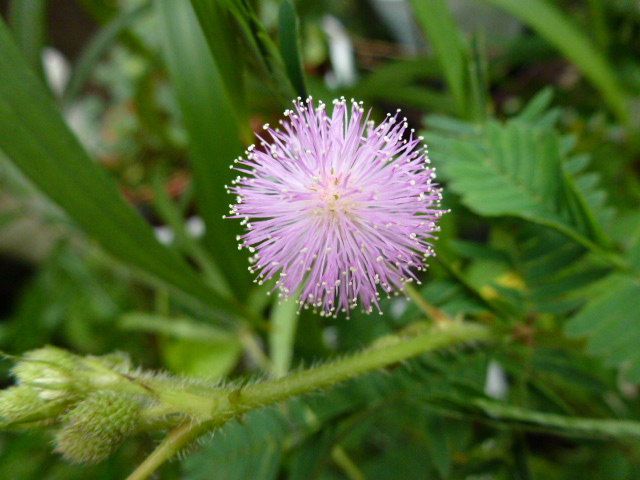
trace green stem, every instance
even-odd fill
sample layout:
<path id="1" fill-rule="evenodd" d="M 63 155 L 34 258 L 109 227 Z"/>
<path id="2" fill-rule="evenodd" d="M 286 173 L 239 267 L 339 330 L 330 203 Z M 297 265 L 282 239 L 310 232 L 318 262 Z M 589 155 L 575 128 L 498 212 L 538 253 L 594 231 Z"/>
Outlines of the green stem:
<path id="1" fill-rule="evenodd" d="M 269 338 L 269 346 L 272 368 L 272 373 L 277 377 L 285 375 L 290 367 L 293 354 L 297 325 L 299 317 L 298 310 L 298 303 L 293 299 L 299 297 L 297 292 L 290 299 L 277 303 L 273 306 L 270 319 Z"/>
<path id="2" fill-rule="evenodd" d="M 190 423 L 186 423 L 177 427 L 169 433 L 158 447 L 136 469 L 133 473 L 128 476 L 126 480 L 142 480 L 147 479 L 166 461 L 178 453 L 187 445 L 197 438 L 201 434 L 200 427 Z"/>
<path id="3" fill-rule="evenodd" d="M 414 330 L 414 336 L 394 335 L 382 338 L 371 347 L 359 353 L 312 368 L 294 373 L 280 378 L 225 391 L 221 389 L 208 395 L 205 393 L 175 392 L 176 398 L 169 398 L 168 392 L 158 395 L 165 400 L 169 399 L 173 405 L 182 405 L 182 409 L 199 418 L 199 424 L 188 423 L 175 428 L 162 443 L 127 480 L 140 480 L 148 478 L 162 463 L 184 448 L 199 436 L 222 425 L 231 418 L 236 418 L 249 411 L 286 400 L 292 397 L 308 393 L 331 386 L 359 375 L 392 365 L 406 360 L 414 356 L 459 343 L 495 339 L 495 334 L 481 325 L 452 321 Z"/>
<path id="4" fill-rule="evenodd" d="M 196 418 L 204 424 L 212 421 L 218 425 L 252 410 L 277 403 L 293 397 L 331 386 L 357 376 L 404 361 L 414 356 L 454 344 L 470 341 L 481 341 L 495 338 L 495 334 L 481 325 L 452 321 L 445 323 L 418 329 L 404 329 L 413 333 L 409 335 L 393 335 L 379 339 L 373 346 L 356 354 L 305 370 L 293 373 L 283 377 L 233 389 L 218 388 L 211 391 L 176 389 L 159 381 L 147 381 L 148 385 L 155 391 L 158 398 L 174 408 L 174 413 L 184 413 Z"/>
<path id="5" fill-rule="evenodd" d="M 404 288 L 409 298 L 414 301 L 420 310 L 435 323 L 438 324 L 444 322 L 451 321 L 450 317 L 440 310 L 434 307 L 425 300 L 420 294 L 418 290 L 414 287 L 412 283 L 406 283 Z"/>
<path id="6" fill-rule="evenodd" d="M 427 329 L 414 337 L 404 340 L 397 336 L 385 338 L 385 345 L 367 349 L 352 356 L 336 360 L 314 368 L 297 372 L 275 380 L 254 384 L 237 390 L 230 396 L 231 408 L 235 408 L 240 413 L 282 401 L 291 397 L 307 393 L 336 384 L 362 374 L 398 363 L 420 354 L 442 347 L 461 342 L 491 339 L 492 335 L 487 329 L 479 325 L 452 322 L 436 327 Z"/>
<path id="7" fill-rule="evenodd" d="M 350 480 L 366 480 L 365 476 L 341 446 L 335 446 L 332 450 L 331 454 L 332 458 L 337 465 L 339 465 Z"/>

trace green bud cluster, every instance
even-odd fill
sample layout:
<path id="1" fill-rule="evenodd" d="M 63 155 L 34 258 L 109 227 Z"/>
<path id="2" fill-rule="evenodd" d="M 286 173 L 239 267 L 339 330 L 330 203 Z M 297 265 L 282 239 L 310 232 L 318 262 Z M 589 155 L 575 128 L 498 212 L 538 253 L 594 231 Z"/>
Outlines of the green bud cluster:
<path id="1" fill-rule="evenodd" d="M 17 381 L 17 385 L 0 392 L 0 426 L 7 428 L 32 428 L 55 423 L 58 416 L 65 412 L 78 394 L 79 389 L 73 372 L 78 370 L 79 364 L 76 356 L 51 346 L 25 353 L 15 365 L 12 372 Z"/>
<path id="2" fill-rule="evenodd" d="M 141 429 L 172 426 L 166 419 L 176 408 L 166 407 L 158 399 L 152 375 L 133 370 L 127 355 L 113 354 L 102 357 L 80 357 L 60 349 L 49 346 L 28 352 L 17 359 L 12 371 L 17 384 L 0 392 L 0 429 L 29 429 L 47 426 L 58 427 L 55 436 L 56 451 L 72 462 L 96 462 L 104 459 L 126 438 Z"/>

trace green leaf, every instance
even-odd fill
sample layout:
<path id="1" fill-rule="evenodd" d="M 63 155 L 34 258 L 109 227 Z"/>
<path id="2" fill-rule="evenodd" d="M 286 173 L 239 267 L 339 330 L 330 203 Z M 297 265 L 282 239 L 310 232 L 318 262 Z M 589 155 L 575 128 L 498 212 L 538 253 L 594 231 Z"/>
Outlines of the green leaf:
<path id="1" fill-rule="evenodd" d="M 603 197 L 595 182 L 584 182 L 584 175 L 571 174 L 566 153 L 566 138 L 561 137 L 547 122 L 547 115 L 538 117 L 535 112 L 539 107 L 525 108 L 524 121 L 519 117 L 502 124 L 494 120 L 488 122 L 482 130 L 457 122 L 444 123 L 439 119 L 433 123 L 427 120 L 430 125 L 443 128 L 444 132 L 427 132 L 425 136 L 433 158 L 443 159 L 439 165 L 452 190 L 460 195 L 463 203 L 477 214 L 485 216 L 514 216 L 555 229 L 617 266 L 624 266 L 624 262 L 610 251 L 611 243 L 598 219 L 606 217 Z"/>
<path id="2" fill-rule="evenodd" d="M 191 0 L 191 4 L 196 14 L 214 60 L 223 87 L 230 104 L 240 131 L 250 139 L 250 132 L 246 131 L 248 124 L 248 115 L 245 94 L 244 65 L 239 40 L 239 34 L 235 20 L 225 2 L 213 0 Z"/>
<path id="3" fill-rule="evenodd" d="M 433 48 L 444 73 L 447 85 L 457 107 L 458 115 L 468 117 L 468 73 L 467 68 L 469 56 L 460 32 L 457 27 L 445 0 L 411 0 L 411 4 L 416 15 L 419 23 Z"/>
<path id="4" fill-rule="evenodd" d="M 443 254 L 437 257 L 438 265 L 444 268 L 453 281 L 453 285 L 446 289 L 451 296 L 444 301 L 447 303 L 442 304 L 438 303 L 444 311 L 454 316 L 461 314 L 478 313 L 486 311 L 492 312 L 501 318 L 508 318 L 514 313 L 501 302 L 498 302 L 494 299 L 488 299 L 484 297 L 481 291 L 477 289 L 463 273 L 448 259 L 443 258 Z M 442 302 L 438 293 L 433 300 L 432 298 L 433 293 L 429 290 L 429 284 L 421 291 L 429 301 Z"/>
<path id="5" fill-rule="evenodd" d="M 466 112 L 467 118 L 473 119 L 478 123 L 482 123 L 486 121 L 489 113 L 489 107 L 490 101 L 489 94 L 488 61 L 484 36 L 477 34 L 472 37 L 468 62 L 468 96 Z"/>
<path id="6" fill-rule="evenodd" d="M 15 38 L 31 68 L 41 76 L 44 77 L 42 57 L 47 28 L 46 17 L 48 0 L 11 0 L 9 4 L 9 23 Z"/>
<path id="7" fill-rule="evenodd" d="M 565 325 L 565 332 L 572 337 L 588 337 L 587 348 L 589 353 L 602 357 L 610 365 L 627 368 L 626 375 L 629 381 L 640 384 L 640 358 L 637 347 L 640 340 L 640 323 L 638 323 L 637 307 L 640 296 L 640 284 L 637 280 L 626 277 L 610 277 L 601 286 L 602 293 L 591 299 L 584 308 Z"/>
<path id="8" fill-rule="evenodd" d="M 284 62 L 277 47 L 271 38 L 250 4 L 247 0 L 226 0 L 227 5 L 237 25 L 244 49 L 243 53 L 249 56 L 246 57 L 257 71 L 257 74 L 261 81 L 266 81 L 277 99 L 281 102 L 283 106 L 289 107 L 296 94 L 287 74 Z"/>
<path id="9" fill-rule="evenodd" d="M 437 307 L 451 317 L 458 317 L 463 315 L 486 314 L 489 310 L 482 302 L 479 292 L 475 291 L 471 292 L 466 289 L 468 285 L 464 285 L 455 280 L 434 280 L 426 283 L 421 289 L 420 293 L 427 301 Z M 417 310 L 412 301 L 407 310 L 413 309 Z"/>
<path id="10" fill-rule="evenodd" d="M 531 99 L 518 115 L 518 118 L 523 121 L 534 124 L 535 123 L 540 124 L 541 120 L 551 107 L 554 92 L 549 86 L 536 94 L 533 99 Z"/>
<path id="11" fill-rule="evenodd" d="M 499 352 L 500 363 L 505 369 L 509 378 L 518 379 L 523 385 L 525 393 L 518 398 L 513 390 L 512 402 L 525 402 L 528 407 L 550 413 L 573 416 L 587 415 L 597 418 L 609 418 L 616 415 L 610 403 L 611 397 L 617 390 L 615 373 L 603 365 L 601 359 L 596 359 L 575 349 L 575 342 L 562 342 L 564 346 L 537 348 L 533 353 L 522 345 L 513 345 L 508 352 Z M 553 332 L 554 339 L 558 339 L 557 332 Z"/>
<path id="12" fill-rule="evenodd" d="M 625 256 L 633 269 L 640 270 L 640 211 L 634 214 L 634 220 L 626 219 L 627 225 L 634 224 L 635 227 L 629 236 L 626 247 Z"/>
<path id="13" fill-rule="evenodd" d="M 241 480 L 245 479 L 260 480 L 272 480 L 277 478 L 283 452 L 283 443 L 288 430 L 286 420 L 276 409 L 264 409 L 247 414 L 242 423 L 234 421 L 227 423 L 207 444 L 202 450 L 191 456 L 184 462 L 184 480 L 208 480 L 214 477 L 220 480 Z"/>
<path id="14" fill-rule="evenodd" d="M 331 449 L 336 441 L 337 433 L 336 425 L 325 425 L 325 426 L 317 432 L 309 437 L 301 446 L 297 448 L 291 462 L 290 473 L 286 480 L 304 480 L 312 478 L 317 478 L 319 473 L 327 462 Z"/>
<path id="15" fill-rule="evenodd" d="M 518 249 L 517 257 L 514 261 L 516 269 L 520 274 L 526 286 L 524 293 L 529 305 L 534 305 L 536 312 L 563 315 L 573 311 L 584 303 L 583 297 L 580 293 L 584 288 L 603 278 L 611 270 L 594 264 L 585 258 L 586 250 L 581 246 L 552 230 L 531 225 L 517 234 L 514 239 Z"/>
<path id="16" fill-rule="evenodd" d="M 100 23 L 104 23 L 110 20 L 113 16 L 117 15 L 118 9 L 118 5 L 110 2 L 105 2 L 102 0 L 78 0 L 78 2 L 90 16 Z"/>
<path id="17" fill-rule="evenodd" d="M 151 229 L 143 220 L 123 199 L 113 181 L 87 154 L 66 125 L 59 111 L 37 77 L 26 65 L 3 22 L 0 19 L 0 71 L 4 72 L 0 86 L 0 148 L 41 190 L 62 207 L 91 238 L 98 241 L 107 252 L 146 275 L 169 286 L 174 291 L 198 300 L 200 304 L 212 307 L 219 318 L 228 318 L 240 315 L 240 307 L 215 294 L 175 252 L 158 243 Z"/>
<path id="18" fill-rule="evenodd" d="M 195 321 L 189 318 L 171 317 L 143 312 L 128 312 L 120 317 L 118 325 L 123 330 L 150 332 L 160 336 L 159 343 L 163 364 L 173 372 L 188 375 L 194 375 L 210 379 L 222 378 L 227 375 L 236 364 L 242 351 L 237 335 L 223 329 Z"/>
<path id="19" fill-rule="evenodd" d="M 117 326 L 124 330 L 150 332 L 160 336 L 159 345 L 164 365 L 173 372 L 189 375 L 194 375 L 210 379 L 223 378 L 235 367 L 242 350 L 238 336 L 225 330 L 193 320 L 189 318 L 171 317 L 143 312 L 130 312 L 121 316 Z"/>
<path id="20" fill-rule="evenodd" d="M 507 11 L 532 28 L 541 36 L 575 64 L 601 93 L 611 109 L 623 123 L 629 123 L 631 119 L 624 93 L 612 68 L 600 52 L 592 43 L 587 35 L 579 29 L 554 5 L 546 0 L 528 0 L 524 2 L 520 0 L 485 0 Z"/>
<path id="21" fill-rule="evenodd" d="M 605 0 L 588 0 L 589 12 L 589 16 L 591 21 L 592 27 L 590 30 L 594 33 L 595 39 L 599 48 L 602 52 L 606 53 L 611 43 L 611 35 L 607 23 L 607 13 L 605 5 Z"/>
<path id="22" fill-rule="evenodd" d="M 462 195 L 465 204 L 478 213 L 488 216 L 497 216 L 514 214 L 521 217 L 546 223 L 562 223 L 555 204 L 561 193 L 560 150 L 557 136 L 551 132 L 533 128 L 529 125 L 515 122 L 503 125 L 491 121 L 479 139 L 455 139 L 449 140 L 429 134 L 427 138 L 433 156 L 448 159 L 440 166 L 451 181 L 451 188 Z"/>
<path id="23" fill-rule="evenodd" d="M 247 0 L 190 0 L 202 25 L 213 55 L 221 70 L 225 85 L 231 90 L 236 89 L 242 84 L 237 75 L 245 68 L 243 62 L 249 62 L 257 71 L 258 76 L 262 82 L 266 82 L 282 105 L 288 107 L 296 94 L 288 75 L 280 52 Z M 237 91 L 230 96 L 236 99 L 235 105 L 244 104 L 244 97 Z"/>
<path id="24" fill-rule="evenodd" d="M 10 348 L 12 352 L 20 352 L 39 347 L 52 342 L 54 338 L 64 337 L 67 345 L 95 353 L 108 350 L 118 344 L 124 347 L 113 334 L 103 332 L 98 336 L 96 330 L 112 323 L 114 317 L 119 311 L 117 294 L 111 286 L 114 279 L 103 273 L 97 274 L 90 270 L 88 259 L 73 252 L 67 242 L 59 242 L 52 249 L 45 262 L 41 263 L 34 278 L 22 289 L 6 332 L 5 346 Z M 74 322 L 81 317 L 81 324 Z"/>
<path id="25" fill-rule="evenodd" d="M 426 430 L 428 437 L 429 453 L 433 462 L 441 477 L 442 478 L 449 478 L 453 462 L 452 454 L 452 450 L 450 442 L 451 432 L 451 423 L 441 416 L 430 415 L 426 418 L 427 426 Z"/>
<path id="26" fill-rule="evenodd" d="M 235 158 L 242 154 L 243 148 L 236 125 L 233 112 L 219 73 L 193 9 L 188 2 L 176 2 L 169 0 L 156 0 L 157 13 L 163 30 L 164 52 L 172 83 L 189 136 L 189 154 L 195 182 L 198 210 L 206 225 L 204 242 L 237 297 L 245 296 L 251 281 L 247 268 L 246 254 L 237 250 L 236 238 L 241 232 L 240 222 L 222 218 L 229 213 L 229 204 L 232 199 L 226 192 L 225 185 L 230 184 L 235 175 L 229 168 Z"/>
<path id="27" fill-rule="evenodd" d="M 302 65 L 299 41 L 299 24 L 293 3 L 289 0 L 282 0 L 278 14 L 279 26 L 278 35 L 280 52 L 282 56 L 288 76 L 299 97 L 306 98 L 307 96 Z"/>
<path id="28" fill-rule="evenodd" d="M 210 380 L 225 378 L 236 366 L 242 352 L 242 347 L 238 341 L 229 341 L 213 343 L 172 338 L 160 338 L 159 343 L 163 363 L 170 371 L 189 376 L 196 376 Z"/>

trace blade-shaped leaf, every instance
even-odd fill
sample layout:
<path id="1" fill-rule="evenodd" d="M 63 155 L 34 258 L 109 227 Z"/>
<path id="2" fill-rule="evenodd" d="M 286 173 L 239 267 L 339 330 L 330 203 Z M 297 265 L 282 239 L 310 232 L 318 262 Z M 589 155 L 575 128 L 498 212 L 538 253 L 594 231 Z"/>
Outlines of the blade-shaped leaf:
<path id="1" fill-rule="evenodd" d="M 289 78 L 296 91 L 297 95 L 303 98 L 307 97 L 302 65 L 299 41 L 299 24 L 293 3 L 289 0 L 283 0 L 279 9 L 279 32 L 278 34 L 280 50 L 286 69 Z"/>
<path id="2" fill-rule="evenodd" d="M 12 0 L 9 5 L 9 18 L 11 29 L 18 44 L 21 48 L 25 57 L 30 65 L 39 75 L 43 75 L 42 55 L 45 42 L 46 26 L 47 0 Z"/>
<path id="3" fill-rule="evenodd" d="M 450 92 L 456 104 L 458 114 L 466 116 L 467 112 L 468 86 L 468 77 L 467 72 L 468 54 L 461 36 L 445 0 L 412 0 L 411 3 L 420 24 L 433 48 L 441 66 Z"/>
<path id="4" fill-rule="evenodd" d="M 245 253 L 238 251 L 235 238 L 240 232 L 240 222 L 222 219 L 229 211 L 229 204 L 232 199 L 226 192 L 226 186 L 236 175 L 228 168 L 243 150 L 231 107 L 219 73 L 190 2 L 175 2 L 171 0 L 156 0 L 156 7 L 164 33 L 164 51 L 172 83 L 190 139 L 190 160 L 193 171 L 199 212 L 206 224 L 205 244 L 237 296 L 242 297 L 251 283 Z"/>
<path id="5" fill-rule="evenodd" d="M 175 252 L 158 243 L 149 227 L 122 198 L 111 178 L 91 160 L 66 125 L 59 111 L 36 76 L 26 65 L 3 22 L 0 22 L 0 149 L 43 191 L 64 209 L 91 238 L 97 240 L 110 254 L 181 293 L 197 299 L 202 303 L 216 309 L 219 316 L 233 316 L 239 314 L 240 308 L 214 293 Z"/>
<path id="6" fill-rule="evenodd" d="M 261 81 L 265 81 L 282 105 L 288 107 L 296 94 L 286 70 L 285 64 L 277 47 L 262 24 L 249 2 L 245 0 L 191 0 L 203 28 L 213 55 L 220 68 L 226 65 L 230 68 L 242 69 L 242 62 L 248 62 L 256 69 Z M 230 32 L 240 40 L 242 48 L 234 50 L 227 46 L 221 46 L 229 44 L 230 40 L 221 35 L 225 32 Z M 229 88 L 235 88 L 232 75 L 223 74 L 223 78 L 228 78 Z M 220 21 L 231 22 L 233 26 L 229 25 L 222 27 L 217 26 Z"/>
<path id="7" fill-rule="evenodd" d="M 205 0 L 191 0 L 192 7 L 196 14 L 214 60 L 223 86 L 235 114 L 240 129 L 247 129 L 247 117 L 244 80 L 244 64 L 242 60 L 237 28 L 231 13 L 224 2 Z M 243 135 L 247 135 L 251 132 L 243 132 Z"/>
<path id="8" fill-rule="evenodd" d="M 535 410 L 480 396 L 476 397 L 470 396 L 462 397 L 450 394 L 434 394 L 427 393 L 424 397 L 435 409 L 445 414 L 459 419 L 461 415 L 470 419 L 479 420 L 503 429 L 519 429 L 537 432 L 546 432 L 569 438 L 578 438 L 593 439 L 602 438 L 623 441 L 627 439 L 637 439 L 640 435 L 640 422 L 625 419 L 591 418 L 563 415 Z"/>

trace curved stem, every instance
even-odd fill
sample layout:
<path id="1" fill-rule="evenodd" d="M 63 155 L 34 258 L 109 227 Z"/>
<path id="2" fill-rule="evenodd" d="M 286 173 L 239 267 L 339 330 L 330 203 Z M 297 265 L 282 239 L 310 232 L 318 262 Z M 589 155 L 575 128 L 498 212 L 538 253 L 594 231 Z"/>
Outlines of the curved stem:
<path id="1" fill-rule="evenodd" d="M 254 384 L 238 389 L 229 396 L 230 407 L 239 413 L 282 401 L 291 397 L 307 393 L 336 384 L 362 374 L 398 363 L 420 354 L 461 342 L 491 339 L 495 335 L 483 326 L 452 321 L 424 329 L 414 336 L 407 338 L 395 335 L 383 338 L 372 347 L 356 354 L 273 380 Z"/>
<path id="2" fill-rule="evenodd" d="M 255 409 L 280 402 L 296 396 L 334 385 L 356 376 L 404 361 L 414 356 L 459 343 L 473 341 L 483 341 L 495 338 L 495 334 L 483 326 L 455 321 L 447 321 L 439 324 L 411 330 L 412 335 L 391 335 L 380 339 L 371 347 L 356 354 L 305 370 L 293 373 L 283 377 L 225 391 L 221 389 L 208 395 L 202 392 L 192 393 L 184 391 L 174 393 L 180 396 L 179 404 L 190 413 L 197 412 L 202 423 L 186 423 L 175 428 L 156 449 L 127 480 L 142 480 L 148 478 L 161 464 L 184 448 L 201 435 L 221 426 L 227 421 Z M 161 394 L 161 398 L 167 397 Z"/>

